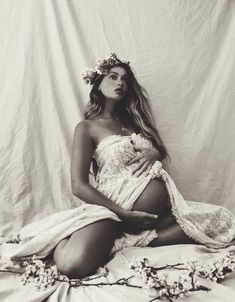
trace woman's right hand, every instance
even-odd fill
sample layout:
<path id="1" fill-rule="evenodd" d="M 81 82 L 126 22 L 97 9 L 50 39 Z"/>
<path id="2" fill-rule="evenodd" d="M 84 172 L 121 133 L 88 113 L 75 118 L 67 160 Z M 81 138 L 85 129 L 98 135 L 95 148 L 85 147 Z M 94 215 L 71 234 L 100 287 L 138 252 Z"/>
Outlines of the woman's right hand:
<path id="1" fill-rule="evenodd" d="M 154 229 L 156 228 L 158 220 L 158 215 L 150 214 L 145 212 L 139 211 L 128 211 L 125 216 L 122 223 L 122 229 L 124 232 L 136 234 L 141 232 L 145 230 Z"/>

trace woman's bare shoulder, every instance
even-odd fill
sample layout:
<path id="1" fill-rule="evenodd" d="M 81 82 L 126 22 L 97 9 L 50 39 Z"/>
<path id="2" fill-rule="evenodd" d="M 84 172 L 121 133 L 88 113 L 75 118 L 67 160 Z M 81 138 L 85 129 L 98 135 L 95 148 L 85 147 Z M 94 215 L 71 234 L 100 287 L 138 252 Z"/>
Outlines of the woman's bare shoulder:
<path id="1" fill-rule="evenodd" d="M 96 140 L 98 134 L 100 130 L 101 125 L 99 119 L 94 119 L 92 120 L 83 120 L 78 123 L 75 128 L 75 135 L 83 136 L 91 138 L 92 140 Z"/>
<path id="2" fill-rule="evenodd" d="M 90 130 L 90 124 L 88 120 L 81 120 L 83 121 L 78 122 L 75 128 L 74 132 L 77 133 L 88 133 Z"/>

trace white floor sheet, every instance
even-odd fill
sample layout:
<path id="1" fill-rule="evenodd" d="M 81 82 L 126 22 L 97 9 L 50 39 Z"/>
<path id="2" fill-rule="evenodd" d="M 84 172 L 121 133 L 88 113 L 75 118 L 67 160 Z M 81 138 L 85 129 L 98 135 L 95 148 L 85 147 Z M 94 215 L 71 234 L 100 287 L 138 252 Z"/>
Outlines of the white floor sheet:
<path id="1" fill-rule="evenodd" d="M 2 273 L 0 280 L 0 302 L 16 302 L 20 301 L 29 302 L 40 302 L 45 301 L 52 302 L 70 302 L 74 301 L 91 302 L 128 302 L 132 301 L 139 302 L 147 302 L 151 299 L 145 290 L 122 286 L 84 287 L 72 288 L 66 283 L 57 283 L 52 287 L 45 290 L 37 290 L 34 285 L 29 285 L 23 286 L 18 275 Z M 135 247 L 127 248 L 117 253 L 115 257 L 106 265 L 109 271 L 108 277 L 95 280 L 95 282 L 114 282 L 123 277 L 126 278 L 134 274 L 130 269 L 130 264 L 133 258 L 140 259 L 144 257 L 149 259 L 151 265 L 159 267 L 169 264 L 184 263 L 191 260 L 198 260 L 201 264 L 206 263 L 214 257 L 221 253 L 228 251 L 235 251 L 235 246 L 231 247 L 219 252 L 211 251 L 203 246 L 197 245 L 174 245 L 154 248 L 147 247 L 145 248 L 139 248 Z M 235 294 L 235 272 L 226 277 L 222 283 L 211 282 L 209 283 L 202 280 L 202 284 L 206 285 L 212 290 L 208 292 L 200 291 L 192 293 L 191 296 L 180 299 L 179 301 L 198 302 L 231 302 Z"/>

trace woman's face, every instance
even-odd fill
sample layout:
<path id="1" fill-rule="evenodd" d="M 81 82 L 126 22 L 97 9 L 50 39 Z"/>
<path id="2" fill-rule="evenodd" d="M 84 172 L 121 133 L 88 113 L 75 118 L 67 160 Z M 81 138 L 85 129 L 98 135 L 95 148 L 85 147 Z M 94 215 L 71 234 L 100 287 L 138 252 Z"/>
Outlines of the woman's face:
<path id="1" fill-rule="evenodd" d="M 117 101 L 123 99 L 126 93 L 128 87 L 127 84 L 127 73 L 125 69 L 121 67 L 117 66 L 118 67 L 112 67 L 109 72 L 108 75 L 105 76 L 100 84 L 99 89 L 102 93 L 106 99 L 117 100 Z"/>

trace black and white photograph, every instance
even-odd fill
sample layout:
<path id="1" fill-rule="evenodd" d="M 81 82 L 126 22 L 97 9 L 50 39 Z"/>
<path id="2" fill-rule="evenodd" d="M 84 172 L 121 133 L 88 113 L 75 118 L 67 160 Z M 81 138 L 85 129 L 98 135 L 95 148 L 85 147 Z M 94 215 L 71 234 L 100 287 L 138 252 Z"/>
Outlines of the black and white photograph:
<path id="1" fill-rule="evenodd" d="M 233 302 L 235 295 L 235 0 L 0 0 L 0 246 L 0 302 L 151 302 L 155 301 L 216 302 Z"/>

